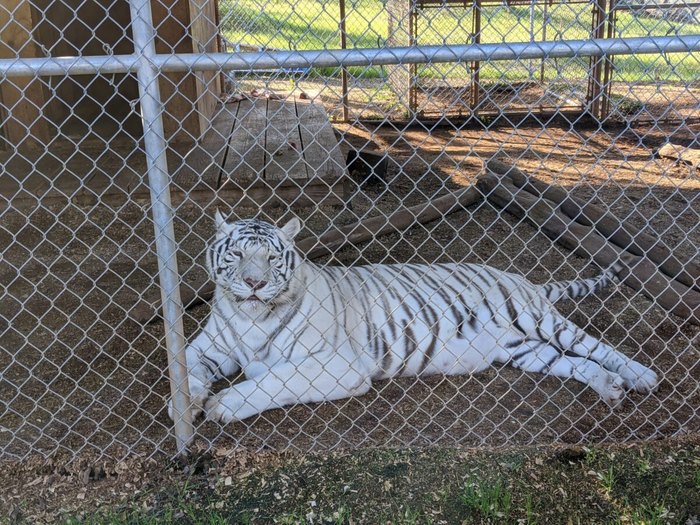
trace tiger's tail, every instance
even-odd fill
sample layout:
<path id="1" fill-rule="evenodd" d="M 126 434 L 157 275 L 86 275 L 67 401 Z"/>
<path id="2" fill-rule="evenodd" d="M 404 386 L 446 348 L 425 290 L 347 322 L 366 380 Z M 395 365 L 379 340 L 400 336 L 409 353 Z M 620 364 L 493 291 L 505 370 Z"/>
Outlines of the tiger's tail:
<path id="1" fill-rule="evenodd" d="M 562 298 L 571 299 L 581 298 L 589 295 L 597 293 L 607 286 L 619 280 L 619 275 L 625 267 L 621 262 L 617 262 L 608 269 L 593 278 L 548 283 L 541 286 L 540 291 L 549 301 L 554 302 Z"/>

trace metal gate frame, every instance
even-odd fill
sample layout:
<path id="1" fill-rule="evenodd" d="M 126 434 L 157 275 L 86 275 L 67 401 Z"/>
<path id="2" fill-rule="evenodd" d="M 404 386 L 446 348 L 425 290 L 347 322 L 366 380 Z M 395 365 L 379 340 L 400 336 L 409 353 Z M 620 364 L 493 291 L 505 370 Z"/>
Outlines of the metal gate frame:
<path id="1" fill-rule="evenodd" d="M 507 4 L 500 0 L 402 0 L 409 3 L 408 14 L 409 18 L 408 31 L 409 45 L 417 45 L 420 40 L 419 21 L 424 14 L 432 9 L 442 9 L 447 7 L 462 8 L 470 12 L 472 20 L 471 30 L 472 44 L 480 44 L 482 33 L 482 12 L 487 7 L 512 6 L 542 7 L 545 19 L 549 8 L 554 4 L 592 4 L 590 32 L 592 39 L 612 38 L 614 31 L 614 21 L 618 7 L 616 0 L 575 0 L 571 2 L 560 0 L 508 0 Z M 605 109 L 610 105 L 605 102 L 609 91 L 609 81 L 613 58 L 590 56 L 589 71 L 585 97 L 579 106 L 558 107 L 556 111 L 576 111 L 589 114 L 600 120 L 606 116 Z M 491 111 L 486 112 L 478 107 L 481 100 L 479 76 L 481 64 L 479 60 L 473 60 L 469 65 L 472 77 L 469 100 L 467 109 L 474 118 L 485 114 L 492 115 Z M 408 107 L 409 113 L 423 119 L 424 115 L 418 109 L 419 77 L 414 63 L 409 68 Z M 344 80 L 343 91 L 344 121 L 348 121 L 346 104 L 347 92 L 347 84 Z M 547 36 L 547 23 L 542 28 L 541 41 L 545 43 Z M 345 0 L 340 0 L 342 18 L 344 19 Z M 544 82 L 544 61 L 539 71 Z M 345 29 L 341 26 L 341 39 Z"/>

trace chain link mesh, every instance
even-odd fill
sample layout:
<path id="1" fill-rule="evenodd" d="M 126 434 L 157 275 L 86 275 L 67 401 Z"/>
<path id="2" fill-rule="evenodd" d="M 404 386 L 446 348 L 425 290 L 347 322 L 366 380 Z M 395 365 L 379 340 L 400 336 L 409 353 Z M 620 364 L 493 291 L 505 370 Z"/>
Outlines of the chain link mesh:
<path id="1" fill-rule="evenodd" d="M 661 382 L 656 393 L 631 393 L 614 409 L 583 383 L 498 365 L 471 375 L 437 375 L 374 380 L 370 392 L 333 401 L 291 404 L 226 424 L 208 419 L 194 420 L 194 447 L 229 446 L 303 451 L 341 447 L 577 443 L 655 439 L 700 431 L 698 257 L 700 242 L 700 56 L 697 51 L 659 53 L 468 62 L 320 67 L 314 64 L 263 69 L 160 72 L 158 78 L 187 342 L 192 342 L 211 314 L 211 280 L 204 265 L 217 207 L 233 220 L 253 217 L 283 224 L 295 215 L 304 221 L 298 244 L 319 265 L 478 263 L 519 274 L 536 283 L 586 278 L 620 260 L 633 267 L 632 276 L 598 294 L 556 305 L 557 310 L 586 332 L 658 372 Z M 116 73 L 12 76 L 26 58 L 127 57 L 135 52 L 129 3 L 86 0 L 5 0 L 0 5 L 0 129 L 0 233 L 2 284 L 0 311 L 0 458 L 22 461 L 34 454 L 120 458 L 176 453 L 167 403 L 185 384 L 169 382 L 166 337 L 160 315 L 159 265 L 146 161 L 160 154 L 144 145 L 139 81 L 131 65 Z M 700 9 L 694 2 L 614 1 L 542 1 L 262 0 L 151 1 L 156 52 L 176 62 L 185 53 L 246 53 L 421 45 L 504 44 L 595 39 L 700 35 Z M 476 196 L 463 207 L 444 206 L 427 221 L 422 204 L 443 202 L 467 188 Z M 499 169 L 496 159 L 521 171 L 530 186 Z M 242 382 L 239 376 L 215 382 L 214 393 Z M 324 253 L 313 251 L 344 227 Z M 497 173 L 497 190 L 481 181 Z M 358 372 L 359 363 L 349 360 L 346 373 Z M 318 335 L 333 346 L 331 331 Z M 372 227 L 351 227 L 373 218 Z"/>

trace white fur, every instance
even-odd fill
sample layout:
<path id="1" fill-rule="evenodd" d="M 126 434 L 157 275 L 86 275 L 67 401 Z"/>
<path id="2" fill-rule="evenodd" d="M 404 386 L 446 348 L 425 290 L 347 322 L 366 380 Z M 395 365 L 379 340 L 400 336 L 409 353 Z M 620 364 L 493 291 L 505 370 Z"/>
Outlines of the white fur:
<path id="1" fill-rule="evenodd" d="M 558 314 L 546 296 L 559 293 L 568 283 L 553 283 L 546 291 L 521 277 L 482 266 L 462 264 L 341 267 L 322 267 L 303 260 L 293 250 L 293 239 L 302 227 L 297 218 L 255 240 L 254 221 L 227 223 L 217 209 L 217 235 L 212 247 L 228 246 L 224 256 L 213 248 L 208 261 L 217 284 L 210 319 L 186 350 L 193 415 L 205 410 L 207 417 L 227 423 L 290 404 L 334 400 L 367 393 L 373 379 L 400 375 L 467 374 L 483 370 L 495 362 L 508 362 L 521 369 L 576 379 L 592 387 L 605 401 L 613 405 L 621 402 L 624 388 L 650 393 L 659 383 L 655 372 L 590 336 Z M 242 370 L 247 379 L 211 396 L 212 381 Z M 281 278 L 279 263 L 292 254 L 297 265 L 287 278 Z M 264 240 L 270 236 L 278 250 Z"/>

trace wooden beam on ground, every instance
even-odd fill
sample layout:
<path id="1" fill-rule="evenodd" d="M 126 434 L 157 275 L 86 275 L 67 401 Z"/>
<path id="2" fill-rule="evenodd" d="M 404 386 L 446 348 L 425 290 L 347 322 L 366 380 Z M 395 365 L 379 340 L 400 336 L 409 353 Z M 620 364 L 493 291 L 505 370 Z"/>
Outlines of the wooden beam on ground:
<path id="1" fill-rule="evenodd" d="M 298 248 L 311 259 L 334 253 L 347 245 L 355 245 L 379 236 L 406 230 L 416 224 L 424 224 L 460 210 L 481 200 L 481 195 L 474 187 L 468 187 L 424 203 L 407 208 L 402 207 L 387 216 L 380 215 L 341 227 L 335 227 L 317 238 L 311 237 L 302 240 L 297 243 Z"/>
<path id="2" fill-rule="evenodd" d="M 682 284 L 700 292 L 700 264 L 692 260 L 673 253 L 659 238 L 648 235 L 629 222 L 620 220 L 599 206 L 590 203 L 584 199 L 571 196 L 565 189 L 547 184 L 523 172 L 514 166 L 493 159 L 486 162 L 486 169 L 500 178 L 507 177 L 517 186 L 537 196 L 553 201 L 566 216 L 585 226 L 594 227 L 596 231 L 613 244 L 634 255 L 645 257 L 657 265 L 664 274 Z"/>
<path id="3" fill-rule="evenodd" d="M 639 291 L 658 304 L 679 316 L 696 324 L 700 324 L 700 293 L 663 274 L 654 263 L 645 257 L 633 255 L 610 243 L 594 229 L 579 223 L 559 211 L 556 203 L 522 190 L 507 178 L 499 178 L 493 175 L 486 175 L 479 179 L 478 186 L 488 200 L 496 206 L 530 222 L 551 239 L 580 256 L 593 259 L 600 267 L 607 268 L 620 261 L 624 263 L 626 268 L 619 277 L 623 283 Z"/>
<path id="4" fill-rule="evenodd" d="M 407 208 L 402 207 L 388 216 L 381 215 L 340 227 L 333 227 L 321 235 L 306 238 L 297 242 L 297 249 L 309 259 L 315 259 L 335 252 L 348 245 L 355 245 L 382 235 L 403 231 L 416 224 L 423 224 L 463 209 L 481 200 L 481 194 L 476 188 L 468 187 L 424 203 Z M 214 284 L 206 281 L 181 286 L 181 297 L 186 309 L 208 300 L 213 296 Z M 132 308 L 130 317 L 140 323 L 148 323 L 158 317 L 160 308 L 160 299 L 143 300 Z"/>

